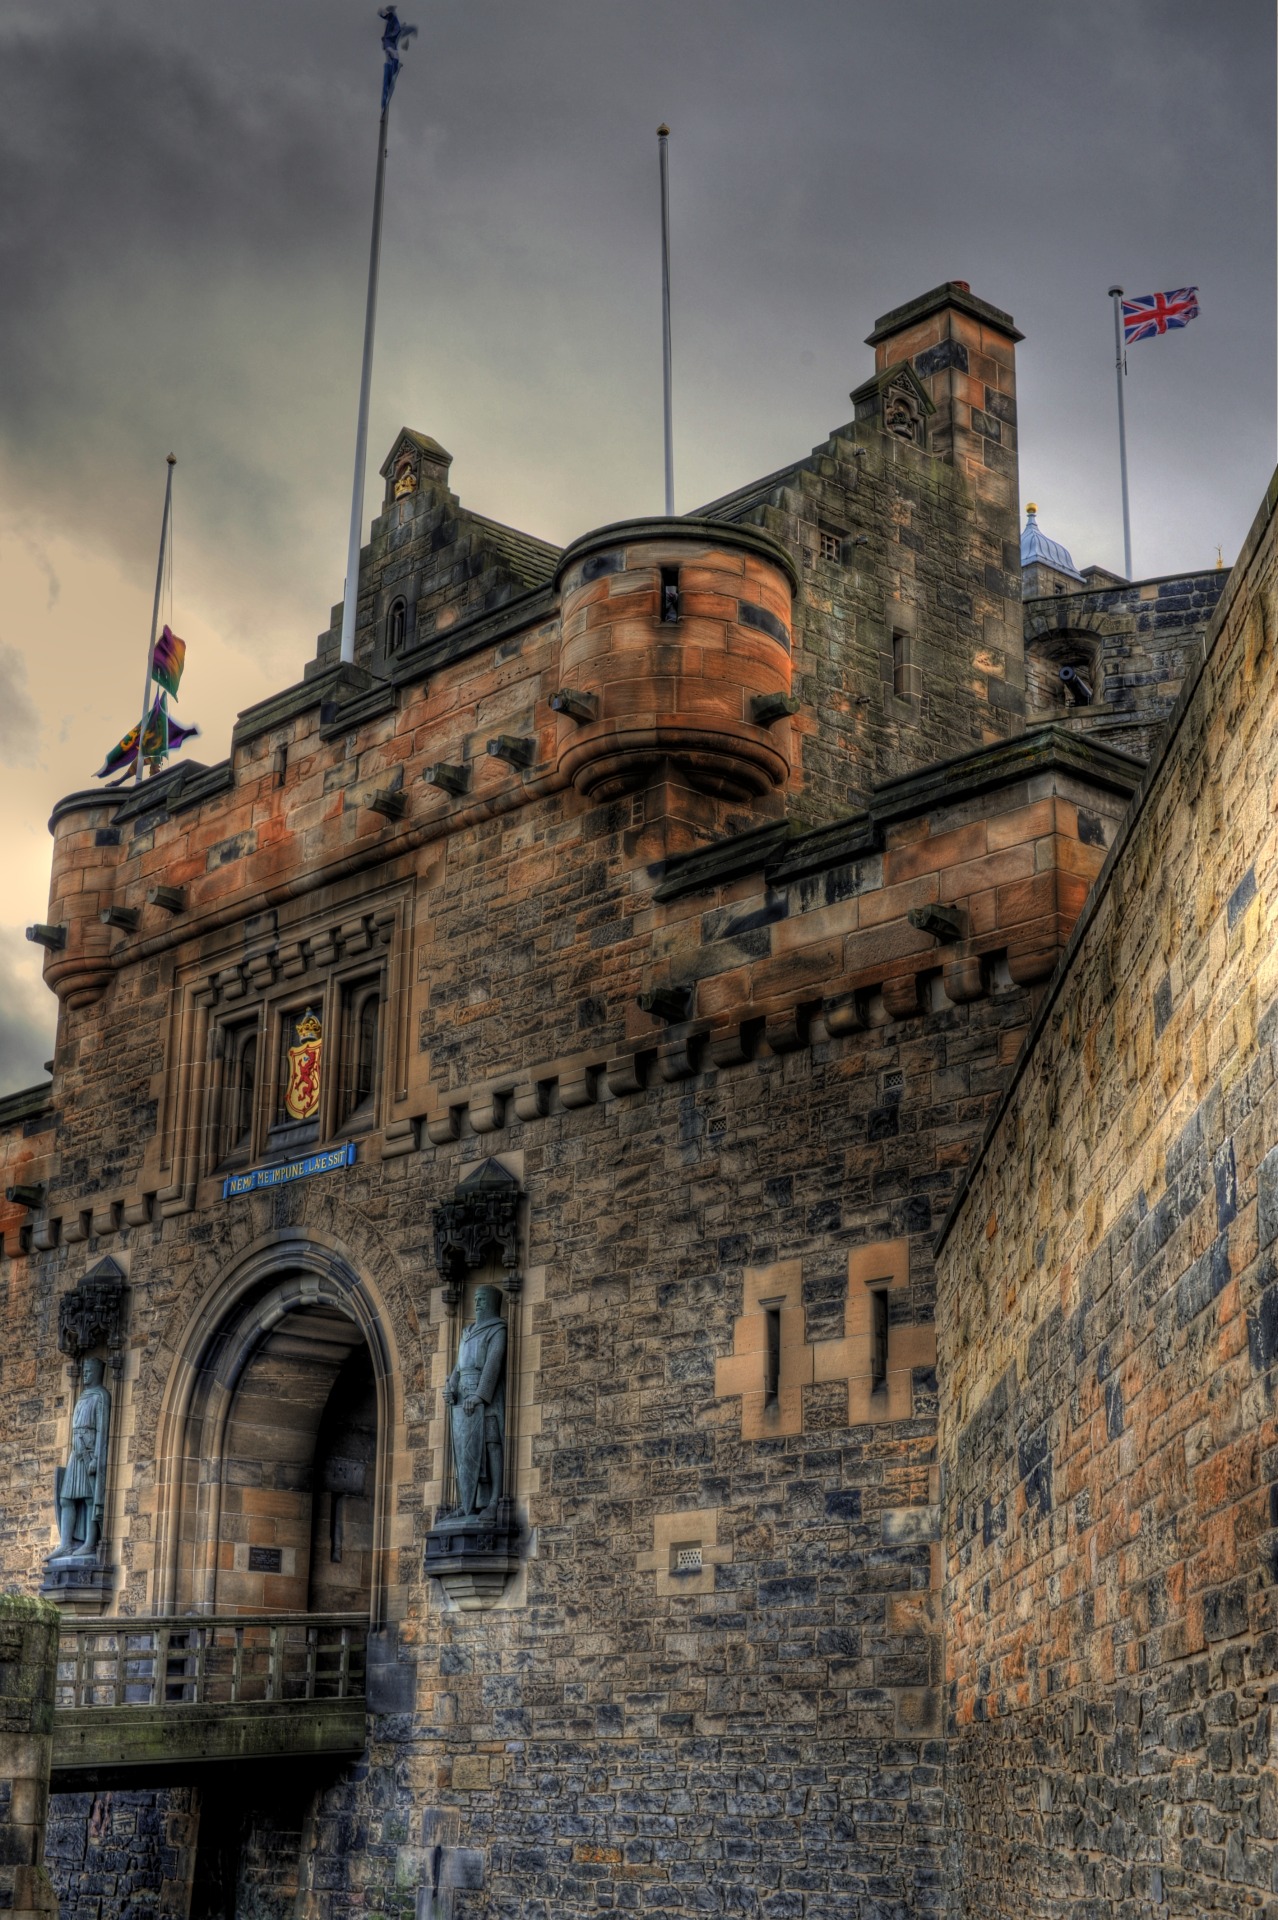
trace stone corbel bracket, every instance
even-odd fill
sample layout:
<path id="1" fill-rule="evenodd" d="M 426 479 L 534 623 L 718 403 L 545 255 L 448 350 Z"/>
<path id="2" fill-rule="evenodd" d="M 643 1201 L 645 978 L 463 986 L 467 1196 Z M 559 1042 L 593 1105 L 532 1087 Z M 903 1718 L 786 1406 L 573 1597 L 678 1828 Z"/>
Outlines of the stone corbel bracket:
<path id="1" fill-rule="evenodd" d="M 1056 951 L 935 954 L 931 935 L 910 930 L 913 941 L 930 951 L 911 954 L 901 970 L 886 977 L 858 975 L 830 978 L 818 997 L 742 1009 L 713 1024 L 691 1019 L 613 1056 L 551 1061 L 483 1085 L 452 1090 L 439 1110 L 394 1123 L 383 1144 L 384 1159 L 416 1150 L 419 1141 L 439 1147 L 460 1140 L 467 1125 L 476 1136 L 502 1131 L 514 1121 L 531 1122 L 554 1111 L 596 1106 L 709 1071 L 745 1065 L 762 1055 L 791 1053 L 922 1015 L 931 1006 L 934 989 L 956 1006 L 990 995 L 1001 962 L 1018 986 L 1049 978 L 1059 956 Z M 435 1218 L 452 1220 L 448 1202 Z M 446 1232 L 462 1233 L 461 1226 L 449 1225 Z M 441 1245 L 437 1224 L 436 1259 Z"/>

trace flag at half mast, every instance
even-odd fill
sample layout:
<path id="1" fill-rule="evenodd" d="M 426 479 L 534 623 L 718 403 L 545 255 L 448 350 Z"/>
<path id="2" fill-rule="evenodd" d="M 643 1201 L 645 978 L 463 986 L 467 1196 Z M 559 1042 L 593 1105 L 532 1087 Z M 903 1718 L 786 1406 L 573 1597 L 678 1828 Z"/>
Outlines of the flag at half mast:
<path id="1" fill-rule="evenodd" d="M 1186 325 L 1200 314 L 1197 287 L 1190 287 L 1122 300 L 1122 319 L 1125 345 L 1157 336 Z"/>
<path id="2" fill-rule="evenodd" d="M 199 727 L 183 727 L 168 714 L 165 694 L 161 693 L 156 696 L 148 717 L 143 744 L 143 760 L 156 767 L 172 752 L 199 733 Z M 104 763 L 95 776 L 100 779 L 121 771 L 126 776 L 137 764 L 139 727 L 135 724 L 106 755 Z"/>

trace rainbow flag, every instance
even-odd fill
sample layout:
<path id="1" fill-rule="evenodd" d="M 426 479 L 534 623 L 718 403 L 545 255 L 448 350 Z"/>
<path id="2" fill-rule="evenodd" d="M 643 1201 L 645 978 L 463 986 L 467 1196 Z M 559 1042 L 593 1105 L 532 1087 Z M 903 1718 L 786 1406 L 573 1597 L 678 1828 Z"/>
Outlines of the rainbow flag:
<path id="1" fill-rule="evenodd" d="M 172 752 L 199 733 L 199 727 L 183 727 L 168 714 L 166 694 L 157 695 L 148 718 L 143 743 L 143 756 L 148 765 L 158 765 Z M 135 724 L 107 754 L 103 764 L 94 777 L 101 778 L 122 771 L 126 775 L 136 766 L 139 727 Z"/>
<path id="2" fill-rule="evenodd" d="M 156 643 L 151 674 L 155 682 L 176 698 L 185 662 L 186 643 L 172 632 L 166 623 Z"/>

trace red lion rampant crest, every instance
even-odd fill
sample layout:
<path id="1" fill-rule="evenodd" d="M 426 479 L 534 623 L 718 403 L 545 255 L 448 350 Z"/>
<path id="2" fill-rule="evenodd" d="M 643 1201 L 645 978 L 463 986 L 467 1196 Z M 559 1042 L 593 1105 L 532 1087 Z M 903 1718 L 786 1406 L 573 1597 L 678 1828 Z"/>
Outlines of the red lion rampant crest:
<path id="1" fill-rule="evenodd" d="M 289 1074 L 284 1099 L 285 1110 L 291 1118 L 301 1121 L 314 1117 L 319 1107 L 321 1084 L 322 1027 L 318 1019 L 309 1008 L 296 1025 L 297 1043 L 287 1050 Z"/>

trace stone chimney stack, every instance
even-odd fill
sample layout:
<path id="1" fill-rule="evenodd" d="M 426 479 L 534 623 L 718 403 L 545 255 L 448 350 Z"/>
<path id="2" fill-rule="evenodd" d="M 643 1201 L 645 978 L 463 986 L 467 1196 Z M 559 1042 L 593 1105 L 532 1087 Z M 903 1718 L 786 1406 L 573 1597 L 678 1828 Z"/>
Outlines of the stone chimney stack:
<path id="1" fill-rule="evenodd" d="M 967 282 L 951 281 L 879 318 L 868 340 L 876 352 L 875 385 L 886 394 L 885 380 L 895 369 L 909 369 L 932 404 L 920 426 L 928 452 L 962 470 L 977 496 L 1008 515 L 1007 540 L 1017 536 L 1018 506 L 1015 346 L 1022 337 L 1010 315 L 973 295 Z M 903 385 L 900 406 L 903 438 L 909 396 Z"/>

